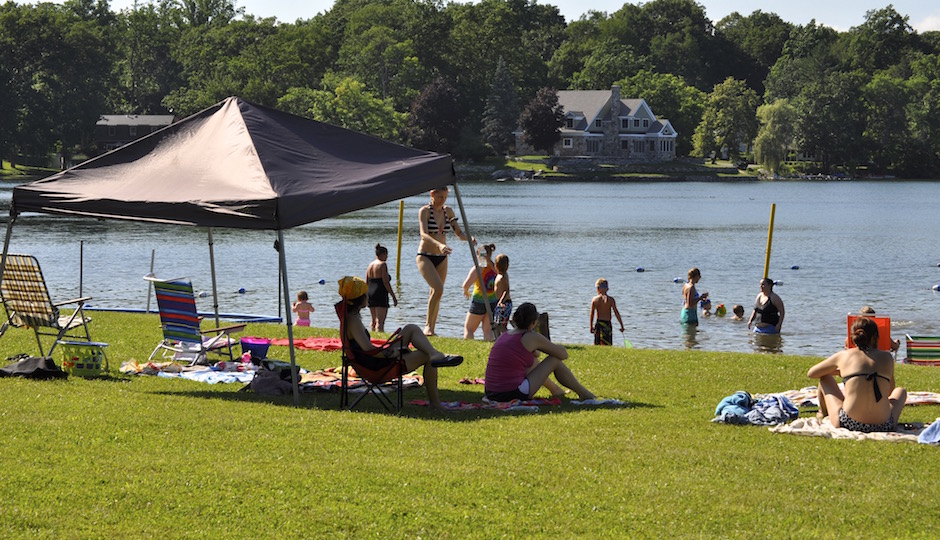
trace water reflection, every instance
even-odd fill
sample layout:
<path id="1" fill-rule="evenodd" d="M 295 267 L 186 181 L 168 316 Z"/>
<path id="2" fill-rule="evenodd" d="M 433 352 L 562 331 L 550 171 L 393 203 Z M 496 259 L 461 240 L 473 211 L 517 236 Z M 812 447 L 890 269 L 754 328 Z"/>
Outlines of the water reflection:
<path id="1" fill-rule="evenodd" d="M 701 348 L 698 339 L 698 335 L 699 329 L 697 325 L 680 324 L 682 331 L 682 340 L 685 349 L 690 350 Z"/>
<path id="2" fill-rule="evenodd" d="M 756 352 L 761 352 L 779 354 L 783 352 L 784 340 L 782 334 L 767 334 L 754 332 L 750 332 L 749 342 L 752 348 Z"/>

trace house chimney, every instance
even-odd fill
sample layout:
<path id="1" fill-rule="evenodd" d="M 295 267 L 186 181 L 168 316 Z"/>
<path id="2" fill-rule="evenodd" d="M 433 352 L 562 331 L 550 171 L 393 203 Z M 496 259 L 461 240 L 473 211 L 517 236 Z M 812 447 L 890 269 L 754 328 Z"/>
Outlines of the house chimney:
<path id="1" fill-rule="evenodd" d="M 611 88 L 612 99 L 617 102 L 619 102 L 620 98 L 620 86 L 618 85 L 612 85 Z"/>
<path id="2" fill-rule="evenodd" d="M 616 123 L 620 113 L 620 102 L 621 98 L 620 93 L 620 85 L 611 85 L 611 117 L 612 122 Z"/>

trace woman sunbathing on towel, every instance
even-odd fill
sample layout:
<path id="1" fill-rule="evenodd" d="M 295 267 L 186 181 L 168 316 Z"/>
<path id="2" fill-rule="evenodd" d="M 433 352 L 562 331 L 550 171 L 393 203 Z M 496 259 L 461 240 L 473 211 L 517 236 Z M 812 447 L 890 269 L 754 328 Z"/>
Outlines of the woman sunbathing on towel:
<path id="1" fill-rule="evenodd" d="M 576 392 L 581 400 L 593 399 L 597 397 L 581 385 L 564 362 L 568 357 L 567 351 L 563 346 L 553 343 L 547 338 L 534 330 L 539 317 L 536 307 L 530 303 L 523 303 L 516 310 L 511 319 L 514 329 L 500 335 L 492 347 L 485 371 L 485 396 L 490 400 L 503 402 L 518 399 L 531 399 L 542 385 L 549 381 L 549 376 L 553 374 L 560 384 Z M 541 351 L 549 355 L 540 362 L 536 359 Z"/>
<path id="2" fill-rule="evenodd" d="M 408 324 L 399 331 L 399 337 L 380 353 L 374 355 L 364 354 L 356 356 L 355 360 L 364 366 L 373 369 L 378 369 L 399 356 L 399 351 L 403 350 L 403 359 L 409 372 L 424 365 L 423 374 L 430 405 L 439 410 L 443 409 L 438 395 L 437 372 L 438 367 L 459 365 L 464 359 L 460 356 L 447 356 L 435 349 L 419 327 L 413 324 Z M 347 314 L 345 328 L 346 336 L 354 352 L 367 352 L 379 349 L 372 344 L 370 336 L 361 319 L 361 310 L 367 306 L 367 294 L 368 286 L 365 281 L 357 277 L 346 276 L 339 281 L 339 294 L 343 297 Z M 409 345 L 417 350 L 408 349 Z"/>
<path id="3" fill-rule="evenodd" d="M 878 327 L 872 319 L 860 316 L 852 326 L 852 337 L 857 348 L 839 351 L 811 368 L 808 372 L 808 377 L 820 380 L 817 391 L 820 407 L 818 417 L 821 419 L 828 415 L 833 426 L 866 433 L 875 432 L 895 431 L 907 394 L 906 389 L 895 386 L 894 369 L 894 358 L 890 352 L 877 349 Z M 844 384 L 844 394 L 835 381 L 835 375 L 841 376 Z"/>

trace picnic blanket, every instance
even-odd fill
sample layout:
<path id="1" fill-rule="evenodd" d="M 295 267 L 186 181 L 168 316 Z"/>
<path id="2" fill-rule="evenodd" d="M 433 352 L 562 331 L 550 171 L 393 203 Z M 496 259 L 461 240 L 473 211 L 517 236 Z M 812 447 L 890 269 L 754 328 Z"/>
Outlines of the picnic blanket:
<path id="1" fill-rule="evenodd" d="M 786 397 L 798 407 L 818 407 L 818 401 L 816 392 L 817 386 L 810 386 L 795 390 L 789 390 L 774 394 L 755 394 L 755 397 L 759 399 L 775 395 L 782 395 Z M 940 393 L 924 391 L 908 391 L 908 395 L 904 406 L 931 404 L 940 404 Z M 839 388 L 844 390 L 843 384 L 839 382 Z"/>
<path id="2" fill-rule="evenodd" d="M 225 383 L 249 383 L 259 367 L 249 362 L 220 362 L 212 366 L 183 366 L 179 363 L 171 361 L 139 363 L 132 359 L 122 363 L 119 369 L 120 373 L 186 379 L 210 384 Z"/>
<path id="3" fill-rule="evenodd" d="M 535 398 L 527 400 L 513 400 L 506 402 L 491 401 L 484 396 L 480 402 L 442 401 L 442 406 L 449 410 L 478 410 L 483 409 L 487 410 L 537 412 L 540 406 L 553 406 L 562 404 L 561 398 Z M 569 403 L 576 405 L 624 405 L 628 403 L 615 399 L 604 399 L 597 398 L 586 400 L 573 400 Z M 430 406 L 427 400 L 416 399 L 409 402 L 409 404 L 421 406 Z"/>
<path id="4" fill-rule="evenodd" d="M 295 338 L 294 343 L 295 348 L 305 350 L 333 351 L 342 349 L 341 339 L 337 338 L 310 337 L 299 340 Z M 289 346 L 289 340 L 285 338 L 272 339 L 270 344 L 277 346 Z M 387 340 L 373 338 L 371 341 L 375 346 L 379 347 L 385 344 Z"/>
<path id="5" fill-rule="evenodd" d="M 835 428 L 827 417 L 821 421 L 814 417 L 807 417 L 798 419 L 788 424 L 770 427 L 770 432 L 840 439 L 901 441 L 918 442 L 918 438 L 927 429 L 923 423 L 900 424 L 896 432 L 880 432 L 866 433 L 853 431 L 843 428 Z M 936 445 L 940 443 L 923 441 L 927 443 Z M 940 421 L 940 417 L 934 422 Z"/>
<path id="6" fill-rule="evenodd" d="M 304 373 L 300 381 L 300 390 L 305 392 L 322 391 L 340 391 L 342 383 L 342 367 L 331 367 L 323 369 Z M 361 392 L 366 390 L 368 384 L 356 375 L 354 368 L 350 368 L 348 380 L 349 391 Z M 404 375 L 402 382 L 404 389 L 423 386 L 423 377 L 415 372 Z M 392 382 L 383 384 L 383 388 L 396 388 Z"/>

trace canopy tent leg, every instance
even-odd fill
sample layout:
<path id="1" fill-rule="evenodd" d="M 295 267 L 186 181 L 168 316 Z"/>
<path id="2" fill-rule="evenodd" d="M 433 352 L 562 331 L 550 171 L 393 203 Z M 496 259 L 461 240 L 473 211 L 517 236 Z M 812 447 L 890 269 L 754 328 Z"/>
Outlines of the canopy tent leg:
<path id="1" fill-rule="evenodd" d="M 455 195 L 463 224 L 463 228 L 467 238 L 467 242 L 470 249 L 471 255 L 477 275 L 477 279 L 483 293 L 484 299 L 483 303 L 485 308 L 487 319 L 490 323 L 494 336 L 496 335 L 496 329 L 490 304 L 487 298 L 483 277 L 476 251 L 474 248 L 473 239 L 457 184 L 456 181 L 453 185 Z"/>
<path id="2" fill-rule="evenodd" d="M 2 252 L 2 258 L 0 258 L 0 283 L 2 283 L 2 279 L 4 274 L 9 245 L 11 239 L 12 227 L 16 218 L 16 214 L 11 211 L 8 221 Z"/>
<path id="3" fill-rule="evenodd" d="M 291 383 L 295 406 L 299 406 L 299 383 L 295 357 L 294 340 L 292 329 L 292 324 L 291 307 L 289 302 L 285 301 L 284 303 L 285 321 L 289 343 L 289 349 L 291 372 Z M 283 290 L 283 296 L 285 299 L 289 298 L 289 293 L 288 278 L 286 270 L 286 265 L 285 248 L 282 229 L 278 229 L 279 259 L 279 266 Z"/>
<path id="4" fill-rule="evenodd" d="M 212 227 L 208 227 L 208 242 L 210 261 L 211 277 L 213 297 L 213 304 L 216 328 L 220 327 L 219 305 L 218 301 L 216 275 L 214 257 L 214 243 Z"/>

